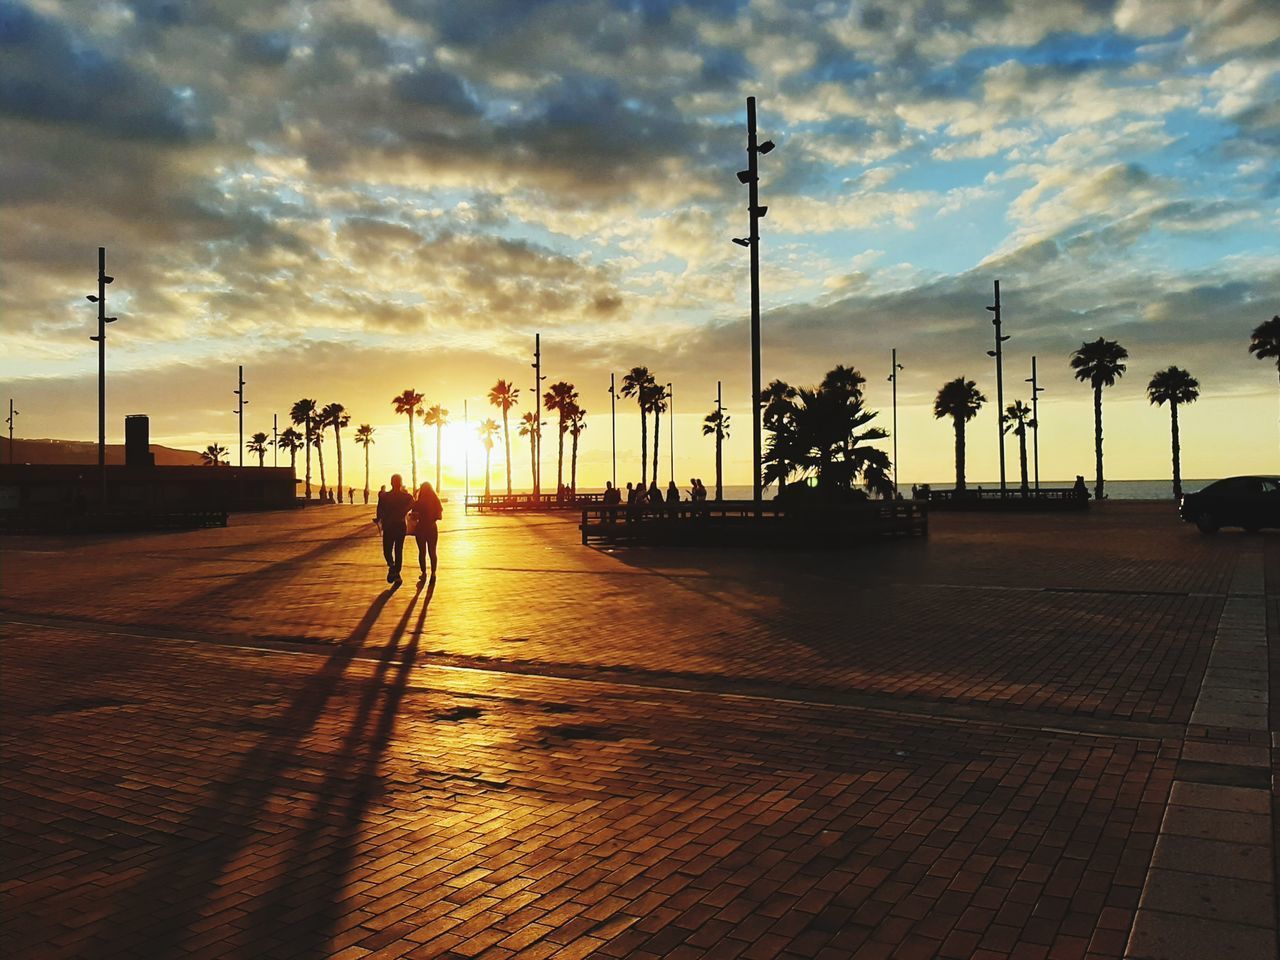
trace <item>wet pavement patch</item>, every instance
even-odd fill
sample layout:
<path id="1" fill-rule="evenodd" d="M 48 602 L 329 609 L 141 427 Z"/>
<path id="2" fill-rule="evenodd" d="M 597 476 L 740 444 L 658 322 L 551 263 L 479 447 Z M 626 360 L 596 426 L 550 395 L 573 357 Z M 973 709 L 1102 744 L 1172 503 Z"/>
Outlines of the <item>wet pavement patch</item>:
<path id="1" fill-rule="evenodd" d="M 465 720 L 478 718 L 483 714 L 479 708 L 467 706 L 459 706 L 435 715 L 434 719 L 439 722 L 459 722 Z"/>
<path id="2" fill-rule="evenodd" d="M 32 711 L 33 715 L 49 716 L 93 711 L 131 705 L 132 701 L 108 697 L 97 697 L 95 698 L 82 698 L 70 700 L 42 709 Z"/>
<path id="3" fill-rule="evenodd" d="M 548 737 L 566 740 L 596 741 L 615 742 L 621 739 L 619 734 L 605 726 L 586 724 L 543 727 L 542 732 Z"/>

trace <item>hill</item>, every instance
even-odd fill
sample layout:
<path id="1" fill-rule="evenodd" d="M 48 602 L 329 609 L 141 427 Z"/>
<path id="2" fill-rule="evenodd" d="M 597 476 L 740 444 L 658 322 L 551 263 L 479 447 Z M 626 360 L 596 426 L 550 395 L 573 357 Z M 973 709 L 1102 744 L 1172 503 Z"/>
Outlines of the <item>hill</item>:
<path id="1" fill-rule="evenodd" d="M 14 439 L 12 462 L 36 464 L 96 464 L 98 456 L 97 442 L 93 441 L 81 441 L 50 439 Z M 198 452 L 151 444 L 148 449 L 154 454 L 156 466 L 170 466 L 202 465 L 202 460 Z M 122 465 L 124 461 L 124 444 L 107 444 L 106 449 L 106 462 L 110 465 Z M 0 462 L 11 463 L 8 437 L 0 437 Z"/>

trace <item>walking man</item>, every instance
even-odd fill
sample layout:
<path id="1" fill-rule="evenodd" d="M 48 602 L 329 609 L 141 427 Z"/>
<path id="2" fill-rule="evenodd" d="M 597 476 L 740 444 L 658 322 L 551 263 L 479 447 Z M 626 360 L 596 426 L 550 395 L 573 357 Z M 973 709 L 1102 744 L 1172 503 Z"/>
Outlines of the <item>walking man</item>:
<path id="1" fill-rule="evenodd" d="M 398 585 L 402 582 L 401 573 L 404 541 L 407 534 L 405 517 L 415 504 L 412 495 L 403 489 L 402 478 L 398 473 L 391 477 L 391 490 L 380 496 L 377 509 L 377 521 L 381 525 L 384 557 L 388 566 L 387 582 Z"/>

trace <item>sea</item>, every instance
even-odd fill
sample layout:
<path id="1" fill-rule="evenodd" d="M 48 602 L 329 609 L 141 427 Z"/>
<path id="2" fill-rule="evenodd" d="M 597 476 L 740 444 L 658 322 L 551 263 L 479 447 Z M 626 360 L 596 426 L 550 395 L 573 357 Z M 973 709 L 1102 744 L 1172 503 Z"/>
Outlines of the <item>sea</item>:
<path id="1" fill-rule="evenodd" d="M 1105 493 L 1108 499 L 1119 500 L 1173 500 L 1172 480 L 1109 480 L 1105 481 Z M 753 489 L 748 485 L 725 485 L 724 492 L 726 499 L 751 499 Z M 1183 479 L 1182 484 L 1184 493 L 1194 492 L 1213 482 L 1213 479 Z M 967 480 L 967 487 L 971 489 L 998 490 L 1000 482 L 996 480 Z M 1068 480 L 1041 480 L 1041 488 L 1071 488 L 1075 482 L 1075 477 Z M 936 491 L 954 489 L 954 482 L 932 482 L 929 486 Z M 912 483 L 904 480 L 899 485 L 904 496 L 909 496 Z M 1018 487 L 1018 478 L 1010 478 L 1007 482 L 1008 488 L 1016 491 Z M 777 492 L 772 486 L 765 489 L 765 498 L 772 498 Z M 1091 494 L 1093 490 L 1093 478 L 1085 477 L 1086 484 Z"/>

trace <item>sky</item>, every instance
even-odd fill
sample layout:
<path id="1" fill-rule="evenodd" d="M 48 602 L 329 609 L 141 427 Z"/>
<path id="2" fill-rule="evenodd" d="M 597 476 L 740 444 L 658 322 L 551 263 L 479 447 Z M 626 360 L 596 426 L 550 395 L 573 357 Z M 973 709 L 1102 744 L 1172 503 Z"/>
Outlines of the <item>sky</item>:
<path id="1" fill-rule="evenodd" d="M 498 415 L 484 397 L 499 377 L 523 388 L 513 419 L 528 407 L 534 334 L 541 333 L 544 374 L 575 383 L 587 412 L 579 484 L 596 487 L 612 474 L 609 375 L 643 364 L 674 389 L 676 475 L 712 480 L 715 448 L 699 429 L 721 383 L 732 429 L 725 453 L 726 483 L 751 482 L 748 252 L 729 241 L 746 234 L 745 97 L 757 97 L 760 134 L 778 148 L 760 159 L 763 377 L 809 386 L 838 362 L 861 369 L 878 423 L 891 427 L 890 350 L 898 349 L 898 458 L 902 483 L 952 478 L 952 428 L 930 410 L 939 386 L 958 375 L 973 379 L 991 400 L 969 427 L 969 479 L 993 479 L 998 455 L 991 313 L 993 280 L 1002 286 L 1006 401 L 1029 398 L 1030 357 L 1038 357 L 1043 477 L 1092 474 L 1092 400 L 1067 366 L 1071 350 L 1102 335 L 1129 349 L 1128 373 L 1105 397 L 1107 475 L 1113 479 L 1169 476 L 1169 414 L 1144 398 L 1150 375 L 1174 363 L 1200 379 L 1202 399 L 1180 413 L 1184 477 L 1280 470 L 1277 368 L 1247 354 L 1250 330 L 1280 310 L 1280 7 L 1272 0 L 766 2 L 646 0 L 338 0 L 306 3 L 265 0 L 0 0 L 0 378 L 18 410 L 16 436 L 94 439 L 97 430 L 96 278 L 97 246 L 107 247 L 109 272 L 108 441 L 121 442 L 125 414 L 149 413 L 154 443 L 237 446 L 233 393 L 239 363 L 247 380 L 246 437 L 302 397 L 345 403 L 355 423 L 375 425 L 374 479 L 408 464 L 408 426 L 390 400 L 407 387 L 450 409 L 445 484 L 457 482 L 469 446 L 474 483 L 484 455 L 458 421 Z M 639 475 L 639 417 L 625 400 L 616 419 L 620 480 Z M 528 448 L 512 435 L 514 483 L 528 485 Z M 430 474 L 435 445 L 418 424 L 419 472 Z M 554 432 L 544 440 L 544 479 L 554 475 Z M 667 476 L 669 426 L 664 420 L 661 477 Z"/>

